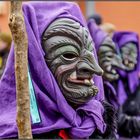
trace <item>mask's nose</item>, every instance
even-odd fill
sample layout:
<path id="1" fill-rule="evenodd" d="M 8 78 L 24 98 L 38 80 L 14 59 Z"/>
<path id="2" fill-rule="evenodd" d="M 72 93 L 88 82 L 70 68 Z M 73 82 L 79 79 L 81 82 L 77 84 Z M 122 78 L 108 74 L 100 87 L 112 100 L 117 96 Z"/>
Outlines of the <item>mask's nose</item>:
<path id="1" fill-rule="evenodd" d="M 116 54 L 112 60 L 112 66 L 120 69 L 125 70 L 126 68 L 123 63 L 122 60 L 121 56 L 120 56 Z"/>
<path id="2" fill-rule="evenodd" d="M 103 75 L 103 71 L 99 65 L 98 65 L 96 60 L 93 54 L 87 50 L 84 50 L 81 56 L 81 60 L 80 60 L 78 64 L 77 62 L 77 75 L 83 76 L 86 75 L 86 77 L 88 76 L 92 77 L 90 76 L 93 76 L 93 74 L 99 75 L 99 76 Z"/>

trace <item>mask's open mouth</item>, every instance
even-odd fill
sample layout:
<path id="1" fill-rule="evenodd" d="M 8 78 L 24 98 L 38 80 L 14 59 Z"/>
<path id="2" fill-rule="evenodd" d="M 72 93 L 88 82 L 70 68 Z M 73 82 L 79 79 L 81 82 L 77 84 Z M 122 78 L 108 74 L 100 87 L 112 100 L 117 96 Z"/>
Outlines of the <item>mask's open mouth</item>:
<path id="1" fill-rule="evenodd" d="M 68 92 L 69 90 L 70 96 L 67 96 L 67 100 L 73 103 L 78 104 L 83 104 L 90 100 L 91 99 L 96 95 L 97 95 L 98 91 L 98 89 L 95 85 L 93 80 L 92 78 L 94 77 L 84 74 L 82 77 L 81 74 L 79 79 L 78 76 L 75 70 L 74 72 L 70 74 L 67 78 L 66 86 L 64 82 L 63 88 L 64 86 L 66 90 L 67 89 Z"/>
<path id="2" fill-rule="evenodd" d="M 63 94 L 66 99 L 71 105 L 75 104 L 76 105 L 81 105 L 87 102 L 91 99 L 96 96 L 98 92 L 98 88 L 94 85 L 93 76 L 92 74 L 88 73 L 83 73 L 85 72 L 79 74 L 79 73 L 77 74 L 76 70 L 72 69 L 69 68 L 69 71 L 65 71 L 65 73 L 61 71 L 61 75 L 60 72 L 57 77 L 57 79 L 60 83 L 59 84 L 63 93 Z M 75 72 L 72 72 L 73 71 Z"/>
<path id="3" fill-rule="evenodd" d="M 106 67 L 106 71 L 112 73 L 110 74 L 116 75 L 117 74 L 117 70 L 116 72 L 115 67 L 113 67 L 110 65 Z"/>
<path id="4" fill-rule="evenodd" d="M 79 79 L 78 80 L 77 75 L 75 70 L 68 78 L 68 81 L 72 83 L 82 85 L 89 86 L 93 86 L 94 85 L 94 81 L 93 81 L 92 77 L 86 77 L 82 76 L 84 77 Z"/>
<path id="5" fill-rule="evenodd" d="M 126 67 L 126 70 L 133 70 L 135 67 L 135 62 L 130 61 L 128 60 L 124 60 L 124 62 L 123 62 Z"/>

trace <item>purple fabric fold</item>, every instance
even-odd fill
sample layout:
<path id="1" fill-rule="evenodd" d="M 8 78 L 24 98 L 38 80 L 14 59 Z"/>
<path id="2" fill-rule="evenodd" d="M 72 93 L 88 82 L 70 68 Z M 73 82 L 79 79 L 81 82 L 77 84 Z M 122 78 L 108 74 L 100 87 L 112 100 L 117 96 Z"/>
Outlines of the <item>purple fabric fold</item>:
<path id="1" fill-rule="evenodd" d="M 116 109 L 118 109 L 119 105 L 119 104 L 117 96 L 117 92 L 113 85 L 108 81 L 104 81 L 104 86 L 107 92 L 108 93 L 105 93 L 107 101 L 112 104 L 115 108 Z"/>
<path id="2" fill-rule="evenodd" d="M 102 78 L 98 76 L 95 77 L 95 85 L 99 86 L 100 90 L 96 97 L 95 97 L 86 104 L 81 106 L 76 110 L 75 110 L 68 104 L 60 90 L 54 77 L 47 65 L 44 58 L 44 53 L 42 49 L 41 42 L 41 36 L 44 31 L 55 19 L 63 17 L 72 19 L 78 22 L 83 26 L 86 27 L 86 23 L 83 17 L 79 7 L 75 3 L 71 2 L 57 1 L 53 2 L 27 2 L 23 5 L 23 9 L 27 33 L 29 41 L 28 46 L 28 57 L 30 72 L 32 79 L 37 101 L 38 106 L 41 119 L 41 123 L 37 124 L 32 124 L 32 130 L 33 134 L 38 134 L 52 131 L 58 129 L 68 129 L 69 135 L 73 138 L 87 138 L 93 133 L 96 128 L 100 130 L 103 134 L 106 128 L 103 118 L 104 109 L 100 101 L 104 100 L 103 91 Z M 17 136 L 16 115 L 16 95 L 14 61 L 14 43 L 12 45 L 8 59 L 4 73 L 0 82 L 0 138 L 8 138 Z M 80 111 L 84 112 L 85 116 L 80 116 L 79 110 Z"/>
<path id="3" fill-rule="evenodd" d="M 90 19 L 87 21 L 87 25 L 92 38 L 95 44 L 95 47 L 98 53 L 98 49 L 100 48 L 100 46 L 106 37 L 108 37 L 108 34 L 106 33 L 101 29 L 99 27 L 95 22 L 94 19 Z"/>
<path id="4" fill-rule="evenodd" d="M 138 34 L 134 32 L 118 31 L 119 32 L 115 32 L 113 36 L 113 40 L 115 43 L 117 48 L 120 49 L 121 47 L 129 42 L 132 42 L 136 44 L 138 52 L 138 56 L 137 61 L 138 62 L 135 69 L 132 71 L 128 72 L 120 70 L 119 71 L 120 77 L 126 78 L 126 81 L 128 81 L 129 87 L 130 92 L 133 94 L 138 86 L 139 86 L 139 79 L 138 74 L 140 71 L 140 54 L 139 43 L 139 39 Z M 127 98 L 127 94 L 124 88 L 123 83 L 120 78 L 119 80 L 117 92 L 118 92 L 118 100 L 121 105 L 124 103 Z"/>

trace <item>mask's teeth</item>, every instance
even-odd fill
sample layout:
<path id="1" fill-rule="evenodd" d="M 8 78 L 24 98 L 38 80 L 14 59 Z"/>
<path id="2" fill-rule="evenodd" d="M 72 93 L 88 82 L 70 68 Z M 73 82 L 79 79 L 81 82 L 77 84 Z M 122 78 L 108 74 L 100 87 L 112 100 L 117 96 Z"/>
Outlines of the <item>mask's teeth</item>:
<path id="1" fill-rule="evenodd" d="M 115 74 L 117 73 L 116 70 L 112 69 L 112 73 Z"/>
<path id="2" fill-rule="evenodd" d="M 111 71 L 111 66 L 109 66 L 105 69 L 107 69 L 107 71 Z"/>
<path id="3" fill-rule="evenodd" d="M 89 80 L 87 78 L 86 80 L 85 78 L 84 83 L 90 85 L 91 84 Z"/>
<path id="4" fill-rule="evenodd" d="M 75 70 L 70 76 L 71 79 L 77 79 L 77 75 Z"/>
<path id="5" fill-rule="evenodd" d="M 130 68 L 133 68 L 134 66 L 133 62 L 132 64 L 131 62 L 129 65 Z"/>
<path id="6" fill-rule="evenodd" d="M 128 65 L 128 60 L 127 59 L 124 61 L 125 65 Z"/>
<path id="7" fill-rule="evenodd" d="M 94 82 L 92 78 L 90 81 L 94 86 Z"/>

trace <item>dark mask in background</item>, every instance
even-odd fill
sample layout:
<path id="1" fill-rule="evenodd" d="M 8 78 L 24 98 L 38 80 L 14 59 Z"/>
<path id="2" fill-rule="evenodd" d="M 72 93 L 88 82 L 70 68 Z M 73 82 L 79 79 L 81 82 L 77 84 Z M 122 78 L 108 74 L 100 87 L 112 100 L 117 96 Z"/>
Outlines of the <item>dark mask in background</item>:
<path id="1" fill-rule="evenodd" d="M 134 69 L 137 63 L 137 56 L 138 58 L 137 48 L 136 44 L 132 42 L 128 43 L 121 47 L 120 50 L 123 61 L 123 63 L 125 66 L 127 71 L 130 71 Z"/>
<path id="2" fill-rule="evenodd" d="M 97 87 L 94 85 L 93 76 L 94 74 L 101 75 L 103 74 L 103 70 L 99 67 L 93 54 L 94 48 L 93 43 L 89 34 L 88 31 L 77 22 L 71 19 L 63 18 L 54 21 L 45 31 L 42 37 L 42 46 L 45 52 L 45 59 L 47 64 L 54 75 L 63 94 L 67 101 L 70 103 L 78 105 L 82 104 L 86 102 L 96 95 L 98 91 Z"/>
<path id="3" fill-rule="evenodd" d="M 103 76 L 105 80 L 112 81 L 116 80 L 120 77 L 119 76 L 117 72 L 117 69 L 125 69 L 124 64 L 123 66 L 121 57 L 118 53 L 115 46 L 114 42 L 112 41 L 110 37 L 109 37 L 105 38 L 105 39 L 101 45 L 100 49 L 99 47 L 98 55 L 99 63 L 103 70 L 104 70 L 104 74 Z"/>

